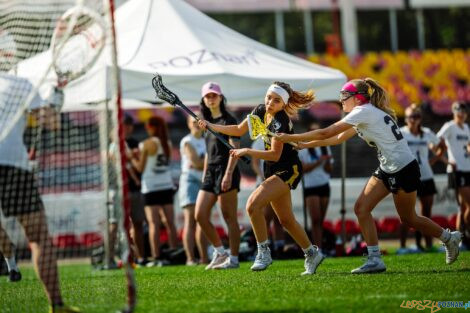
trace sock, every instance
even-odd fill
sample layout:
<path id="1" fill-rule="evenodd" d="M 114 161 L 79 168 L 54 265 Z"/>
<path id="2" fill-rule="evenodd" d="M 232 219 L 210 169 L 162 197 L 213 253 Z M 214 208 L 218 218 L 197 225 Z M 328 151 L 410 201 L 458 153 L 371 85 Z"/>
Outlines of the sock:
<path id="1" fill-rule="evenodd" d="M 223 255 L 225 252 L 225 250 L 223 246 L 218 246 L 220 247 L 214 247 L 214 248 L 217 252 L 219 255 Z"/>
<path id="2" fill-rule="evenodd" d="M 269 242 L 270 241 L 266 240 L 265 241 L 257 243 L 258 250 L 267 250 L 269 247 Z"/>
<path id="3" fill-rule="evenodd" d="M 285 243 L 285 240 L 277 240 L 275 241 L 274 242 L 274 249 L 278 249 L 284 247 Z"/>
<path id="4" fill-rule="evenodd" d="M 230 255 L 230 262 L 234 264 L 238 264 L 239 263 L 239 259 L 238 256 L 236 256 Z"/>
<path id="5" fill-rule="evenodd" d="M 305 249 L 302 249 L 305 255 L 310 255 L 310 256 L 314 254 L 315 250 L 314 246 L 311 244 L 310 246 Z"/>
<path id="6" fill-rule="evenodd" d="M 446 243 L 450 240 L 451 236 L 451 233 L 447 230 L 443 229 L 442 233 L 439 238 L 442 242 Z"/>
<path id="7" fill-rule="evenodd" d="M 8 270 L 9 271 L 13 270 L 18 271 L 19 271 L 15 260 L 15 257 L 7 258 L 5 256 L 5 260 L 7 264 Z"/>
<path id="8" fill-rule="evenodd" d="M 370 256 L 379 256 L 380 258 L 380 250 L 378 245 L 374 245 L 376 246 L 367 246 L 368 254 Z"/>

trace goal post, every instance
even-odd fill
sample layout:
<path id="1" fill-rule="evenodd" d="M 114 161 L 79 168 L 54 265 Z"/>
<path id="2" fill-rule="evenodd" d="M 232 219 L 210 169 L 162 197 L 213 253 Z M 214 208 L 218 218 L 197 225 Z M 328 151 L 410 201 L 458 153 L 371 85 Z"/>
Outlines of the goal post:
<path id="1" fill-rule="evenodd" d="M 9 174 L 0 183 L 0 225 L 7 233 L 0 240 L 0 253 L 16 256 L 23 279 L 17 286 L 32 292 L 26 301 L 11 303 L 2 297 L 2 307 L 11 312 L 28 312 L 47 311 L 44 299 L 58 298 L 51 281 L 45 283 L 46 295 L 40 284 L 30 282 L 41 280 L 33 274 L 30 254 L 36 252 L 35 244 L 51 255 L 44 259 L 50 262 L 50 269 L 45 265 L 39 270 L 44 282 L 44 273 L 54 273 L 54 260 L 58 259 L 60 294 L 64 302 L 87 312 L 98 312 L 122 310 L 132 312 L 136 302 L 136 288 L 132 265 L 129 231 L 129 212 L 125 166 L 124 137 L 120 122 L 123 117 L 120 95 L 120 86 L 114 25 L 114 4 L 112 0 L 0 0 L 0 172 Z M 103 84 L 108 90 L 99 92 L 110 96 L 95 103 L 69 107 L 68 103 L 79 103 L 80 99 L 71 99 L 67 89 L 102 71 L 111 75 L 102 75 L 108 80 Z M 35 238 L 34 232 L 26 229 L 41 222 L 37 220 L 42 209 L 45 214 L 48 234 L 53 248 L 48 249 L 47 240 Z M 27 177 L 30 183 L 10 184 L 18 176 Z M 41 199 L 31 196 L 31 190 L 37 190 Z M 10 242 L 14 245 L 12 251 L 8 248 Z M 93 87 L 85 92 L 96 92 Z M 27 199 L 20 203 L 18 199 Z"/>

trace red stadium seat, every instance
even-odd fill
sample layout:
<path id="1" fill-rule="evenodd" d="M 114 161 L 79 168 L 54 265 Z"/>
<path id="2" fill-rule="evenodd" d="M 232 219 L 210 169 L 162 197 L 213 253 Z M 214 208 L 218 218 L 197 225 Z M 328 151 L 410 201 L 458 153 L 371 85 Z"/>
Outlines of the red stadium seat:
<path id="1" fill-rule="evenodd" d="M 452 215 L 451 215 L 448 220 L 448 224 L 450 229 L 454 231 L 455 229 L 456 231 L 456 227 L 458 215 L 457 213 Z"/>
<path id="2" fill-rule="evenodd" d="M 450 228 L 449 223 L 446 217 L 444 216 L 439 215 L 435 215 L 431 217 L 432 220 L 439 225 L 445 229 Z"/>
<path id="3" fill-rule="evenodd" d="M 167 242 L 169 238 L 166 228 L 161 228 L 160 231 L 160 244 L 166 243 Z"/>
<path id="4" fill-rule="evenodd" d="M 80 243 L 82 246 L 89 247 L 97 246 L 103 244 L 103 237 L 101 233 L 99 232 L 85 232 L 80 235 Z"/>
<path id="5" fill-rule="evenodd" d="M 378 228 L 380 232 L 387 233 L 397 233 L 399 230 L 401 223 L 400 219 L 397 217 L 382 217 L 379 222 L 378 224 Z"/>
<path id="6" fill-rule="evenodd" d="M 345 230 L 348 235 L 356 234 L 360 233 L 360 229 L 356 221 L 351 219 L 345 219 Z M 335 223 L 335 233 L 337 234 L 341 234 L 342 228 L 342 223 L 341 219 L 337 219 Z"/>
<path id="7" fill-rule="evenodd" d="M 323 229 L 327 230 L 333 233 L 335 233 L 335 228 L 333 224 L 330 220 L 324 220 L 323 223 Z"/>
<path id="8" fill-rule="evenodd" d="M 215 226 L 216 230 L 218 234 L 221 239 L 222 240 L 226 240 L 228 239 L 228 235 L 225 230 L 224 227 L 220 226 Z"/>
<path id="9" fill-rule="evenodd" d="M 59 248 L 66 248 L 79 246 L 79 242 L 77 239 L 76 235 L 72 233 L 66 233 L 62 234 L 54 235 L 53 240 L 53 245 Z"/>

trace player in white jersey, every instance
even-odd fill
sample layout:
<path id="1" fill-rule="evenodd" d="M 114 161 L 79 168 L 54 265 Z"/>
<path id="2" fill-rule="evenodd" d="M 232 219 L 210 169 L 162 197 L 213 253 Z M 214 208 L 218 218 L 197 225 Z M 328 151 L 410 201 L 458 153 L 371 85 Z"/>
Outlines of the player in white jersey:
<path id="1" fill-rule="evenodd" d="M 470 145 L 470 131 L 466 121 L 468 115 L 467 106 L 463 103 L 456 102 L 452 104 L 453 120 L 444 124 L 438 133 L 437 136 L 443 140 L 442 144 L 447 146 L 448 162 L 447 171 L 449 178 L 449 186 L 456 189 L 460 206 L 459 216 L 457 220 L 457 229 L 462 230 L 464 234 L 464 243 L 468 247 L 470 243 Z"/>
<path id="2" fill-rule="evenodd" d="M 394 111 L 389 107 L 387 92 L 374 80 L 370 78 L 352 80 L 345 84 L 340 93 L 340 100 L 344 111 L 349 113 L 345 118 L 326 128 L 312 131 L 306 133 L 289 135 L 285 134 L 280 135 L 280 140 L 285 142 L 292 141 L 298 142 L 305 141 L 310 141 L 299 145 L 303 148 L 308 147 L 335 145 L 343 142 L 357 134 L 371 146 L 376 148 L 380 165 L 369 180 L 355 203 L 354 211 L 358 219 L 363 236 L 367 244 L 368 258 L 364 265 L 352 271 L 353 274 L 384 272 L 386 268 L 381 257 L 378 241 L 376 225 L 371 213 L 379 202 L 392 192 L 395 205 L 402 222 L 428 235 L 441 239 L 446 247 L 446 264 L 452 264 L 458 257 L 461 238 L 461 232 L 451 232 L 441 227 L 428 218 L 416 214 L 415 210 L 416 194 L 420 181 L 419 167 L 395 121 Z"/>
<path id="3" fill-rule="evenodd" d="M 299 151 L 299 156 L 305 173 L 303 178 L 304 196 L 306 207 L 310 214 L 311 220 L 311 232 L 313 243 L 322 249 L 323 231 L 323 222 L 325 218 L 330 198 L 330 174 L 332 170 L 332 155 L 330 147 L 316 147 Z M 320 125 L 317 123 L 312 123 L 310 130 L 320 129 Z"/>
<path id="4" fill-rule="evenodd" d="M 60 290 L 56 256 L 48 229 L 47 219 L 44 206 L 41 198 L 35 176 L 29 164 L 27 151 L 23 140 L 23 136 L 26 125 L 26 114 L 19 119 L 9 133 L 0 142 L 0 207 L 6 217 L 15 216 L 22 226 L 29 243 L 32 255 L 32 259 L 51 306 L 50 312 L 81 312 L 77 308 L 64 305 Z M 32 84 L 26 79 L 0 73 L 0 131 L 4 129 L 12 115 L 22 108 L 33 89 Z M 31 99 L 28 110 L 51 110 L 41 106 L 47 103 L 36 93 Z M 4 245 L 10 244 L 5 232 L 0 232 L 0 251 L 6 251 L 10 249 Z"/>
<path id="5" fill-rule="evenodd" d="M 426 217 L 431 218 L 431 212 L 434 196 L 437 192 L 433 176 L 431 165 L 442 155 L 443 149 L 439 149 L 439 145 L 440 141 L 431 129 L 421 126 L 422 114 L 420 108 L 415 104 L 411 104 L 405 111 L 405 116 L 406 126 L 402 127 L 400 130 L 408 144 L 409 148 L 416 158 L 420 167 L 421 179 L 421 183 L 418 188 L 417 195 L 420 201 L 421 210 L 421 214 Z M 408 227 L 402 223 L 400 231 L 400 248 L 396 254 L 402 254 L 410 252 L 406 247 L 406 240 L 408 232 Z M 417 248 L 421 251 L 425 250 L 421 244 L 422 233 L 416 230 L 416 242 Z M 428 250 L 432 248 L 432 236 L 425 236 L 426 246 Z M 429 160 L 429 153 L 430 149 L 436 156 Z"/>
<path id="6" fill-rule="evenodd" d="M 198 125 L 196 120 L 188 115 L 187 122 L 190 133 L 181 139 L 180 145 L 181 165 L 181 174 L 179 182 L 179 202 L 184 211 L 183 245 L 186 253 L 186 265 L 197 265 L 194 253 L 195 242 L 196 242 L 200 258 L 200 262 L 204 264 L 208 263 L 207 246 L 207 240 L 200 227 L 196 222 L 195 217 L 195 206 L 198 193 L 202 185 L 202 180 L 204 161 L 206 150 L 205 138 L 203 136 L 203 132 Z"/>
<path id="7" fill-rule="evenodd" d="M 160 259 L 159 243 L 160 233 L 160 225 L 162 221 L 169 235 L 169 246 L 173 249 L 177 247 L 177 236 L 174 221 L 173 201 L 174 187 L 169 165 L 171 157 L 171 150 L 166 123 L 161 117 L 153 116 L 145 124 L 147 132 L 150 137 L 139 144 L 140 155 L 138 159 L 132 154 L 127 155 L 131 160 L 132 164 L 138 171 L 142 173 L 141 184 L 141 191 L 143 195 L 145 213 L 149 229 L 149 239 L 152 256 L 154 261 L 147 263 L 147 267 L 164 265 L 165 261 Z M 161 217 L 164 217 L 163 222 Z"/>

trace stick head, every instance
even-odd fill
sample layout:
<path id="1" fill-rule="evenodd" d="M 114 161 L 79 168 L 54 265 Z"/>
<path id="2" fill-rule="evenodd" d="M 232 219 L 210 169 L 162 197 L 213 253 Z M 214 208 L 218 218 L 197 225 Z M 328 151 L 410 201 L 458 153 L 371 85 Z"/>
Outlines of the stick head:
<path id="1" fill-rule="evenodd" d="M 249 130 L 250 137 L 253 141 L 261 137 L 264 141 L 268 141 L 268 133 L 266 125 L 264 124 L 258 116 L 251 114 L 247 115 L 247 119 Z"/>
<path id="2" fill-rule="evenodd" d="M 163 84 L 161 75 L 157 74 L 156 73 L 152 80 L 152 85 L 156 93 L 156 96 L 160 99 L 165 101 L 171 104 L 171 105 L 175 105 L 180 102 L 180 101 L 177 95 L 165 87 Z"/>

